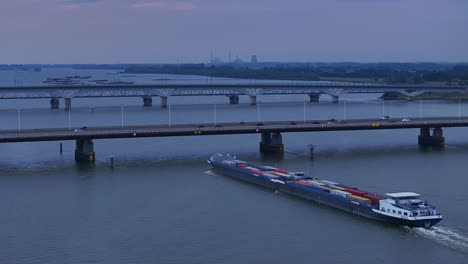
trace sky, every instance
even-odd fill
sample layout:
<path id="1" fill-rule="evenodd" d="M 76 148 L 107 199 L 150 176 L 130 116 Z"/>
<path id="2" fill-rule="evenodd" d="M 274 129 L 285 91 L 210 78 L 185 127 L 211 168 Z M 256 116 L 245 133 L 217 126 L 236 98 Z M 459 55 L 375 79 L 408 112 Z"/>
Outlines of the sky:
<path id="1" fill-rule="evenodd" d="M 0 0 L 0 64 L 35 63 L 52 64 L 75 63 L 163 63 L 208 62 L 211 54 L 227 62 L 230 55 L 249 61 L 251 55 L 257 55 L 258 61 L 335 62 L 351 61 L 358 62 L 468 62 L 468 0 L 211 0 Z"/>

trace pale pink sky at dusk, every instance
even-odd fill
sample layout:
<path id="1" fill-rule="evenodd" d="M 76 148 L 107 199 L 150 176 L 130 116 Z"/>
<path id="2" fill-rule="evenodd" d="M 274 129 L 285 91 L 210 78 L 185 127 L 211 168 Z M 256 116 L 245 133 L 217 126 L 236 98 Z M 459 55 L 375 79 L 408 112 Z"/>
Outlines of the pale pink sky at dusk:
<path id="1" fill-rule="evenodd" d="M 138 63 L 209 62 L 210 50 L 217 57 L 227 60 L 229 52 L 247 60 L 255 53 L 261 61 L 359 61 L 368 62 L 391 61 L 433 61 L 437 62 L 448 61 L 457 62 L 468 61 L 468 1 L 464 0 L 247 0 L 228 1 L 213 0 L 0 0 L 0 64 L 19 63 Z"/>

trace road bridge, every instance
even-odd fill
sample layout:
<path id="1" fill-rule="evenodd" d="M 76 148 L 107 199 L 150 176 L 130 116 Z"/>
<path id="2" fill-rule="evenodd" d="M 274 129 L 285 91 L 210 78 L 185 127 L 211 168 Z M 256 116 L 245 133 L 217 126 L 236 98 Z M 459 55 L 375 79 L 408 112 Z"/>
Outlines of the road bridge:
<path id="1" fill-rule="evenodd" d="M 283 121 L 226 123 L 208 124 L 193 124 L 163 125 L 107 127 L 67 128 L 0 130 L 0 143 L 72 140 L 76 140 L 75 159 L 79 161 L 94 161 L 95 156 L 93 140 L 98 139 L 127 138 L 184 136 L 201 136 L 247 134 L 261 134 L 260 151 L 266 153 L 270 152 L 281 153 L 285 150 L 282 140 L 282 133 L 295 132 L 313 132 L 392 129 L 411 129 L 420 128 L 418 140 L 419 145 L 432 146 L 442 146 L 445 142 L 442 127 L 468 127 L 468 117 L 429 117 L 415 119 L 390 119 L 386 120 L 372 119 L 328 120 Z"/>
<path id="2" fill-rule="evenodd" d="M 0 99 L 32 99 L 45 98 L 50 99 L 51 108 L 55 109 L 59 108 L 59 100 L 63 99 L 65 103 L 65 110 L 71 110 L 72 98 L 95 98 L 118 97 L 142 97 L 144 106 L 152 106 L 153 97 L 159 97 L 161 101 L 161 107 L 167 107 L 169 97 L 174 96 L 227 96 L 231 104 L 239 104 L 239 96 L 248 96 L 251 104 L 256 104 L 258 95 L 295 95 L 299 94 L 308 95 L 311 101 L 318 102 L 321 94 L 326 94 L 332 97 L 332 102 L 337 103 L 341 95 L 349 93 L 388 93 L 393 92 L 402 94 L 410 97 L 419 95 L 426 92 L 454 92 L 463 94 L 468 92 L 468 86 L 440 86 L 418 85 L 391 85 L 368 83 L 314 82 L 306 83 L 282 82 L 280 83 L 224 84 L 162 84 L 140 85 L 134 84 L 112 85 L 65 85 L 31 86 L 0 87 Z"/>

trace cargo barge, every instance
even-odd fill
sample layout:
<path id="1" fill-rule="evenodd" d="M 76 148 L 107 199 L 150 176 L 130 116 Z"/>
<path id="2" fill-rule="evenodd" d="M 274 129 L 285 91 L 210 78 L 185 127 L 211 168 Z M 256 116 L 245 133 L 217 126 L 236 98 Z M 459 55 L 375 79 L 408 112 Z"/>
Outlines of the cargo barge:
<path id="1" fill-rule="evenodd" d="M 312 201 L 364 217 L 383 222 L 412 227 L 421 227 L 428 228 L 436 224 L 442 220 L 442 216 L 436 209 L 436 207 L 421 199 L 419 194 L 412 192 L 407 192 L 387 193 L 385 197 L 381 195 L 371 193 L 335 182 L 307 176 L 302 172 L 290 172 L 286 170 L 268 166 L 261 166 L 236 159 L 236 156 L 216 154 L 211 157 L 208 161 L 214 171 L 237 179 L 262 186 L 266 188 L 295 196 Z"/>

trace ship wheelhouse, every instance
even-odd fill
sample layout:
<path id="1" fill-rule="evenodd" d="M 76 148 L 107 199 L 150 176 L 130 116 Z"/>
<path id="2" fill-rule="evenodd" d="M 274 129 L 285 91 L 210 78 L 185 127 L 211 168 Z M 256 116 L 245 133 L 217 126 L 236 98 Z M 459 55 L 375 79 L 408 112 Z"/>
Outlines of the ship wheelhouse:
<path id="1" fill-rule="evenodd" d="M 438 215 L 435 206 L 428 204 L 427 201 L 420 200 L 420 194 L 415 193 L 411 192 L 400 192 L 396 193 L 386 193 L 386 199 L 380 201 L 379 210 L 384 213 L 388 215 L 392 215 L 396 217 L 405 218 L 417 218 L 421 217 L 434 216 Z"/>

